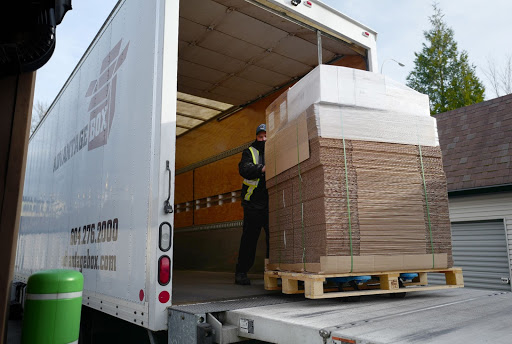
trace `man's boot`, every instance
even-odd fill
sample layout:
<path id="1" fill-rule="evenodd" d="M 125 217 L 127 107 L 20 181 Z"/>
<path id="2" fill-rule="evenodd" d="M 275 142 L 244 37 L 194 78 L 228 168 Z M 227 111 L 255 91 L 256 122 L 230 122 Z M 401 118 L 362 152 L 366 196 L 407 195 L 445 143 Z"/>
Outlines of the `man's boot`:
<path id="1" fill-rule="evenodd" d="M 235 284 L 242 285 L 249 285 L 251 284 L 250 280 L 247 275 L 247 273 L 245 273 L 237 272 L 235 275 Z"/>

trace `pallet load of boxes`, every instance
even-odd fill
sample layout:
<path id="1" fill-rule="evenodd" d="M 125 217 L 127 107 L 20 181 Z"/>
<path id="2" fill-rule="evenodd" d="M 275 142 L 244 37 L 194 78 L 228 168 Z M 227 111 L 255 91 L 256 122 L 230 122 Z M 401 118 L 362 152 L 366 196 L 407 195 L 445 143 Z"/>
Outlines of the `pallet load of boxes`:
<path id="1" fill-rule="evenodd" d="M 419 271 L 423 269 L 444 269 L 452 267 L 451 240 L 446 181 L 438 139 L 435 119 L 430 116 L 428 97 L 379 74 L 341 67 L 320 65 L 272 103 L 267 110 L 266 176 L 269 193 L 270 253 L 267 270 L 321 274 L 338 273 L 366 273 L 388 271 Z"/>

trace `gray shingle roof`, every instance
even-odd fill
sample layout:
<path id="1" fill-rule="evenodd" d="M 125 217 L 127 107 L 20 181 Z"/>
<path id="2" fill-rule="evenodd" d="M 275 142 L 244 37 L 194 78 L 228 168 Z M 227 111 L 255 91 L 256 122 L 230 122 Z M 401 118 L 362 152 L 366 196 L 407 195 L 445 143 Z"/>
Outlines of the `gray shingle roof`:
<path id="1" fill-rule="evenodd" d="M 443 163 L 447 178 L 448 191 L 453 191 L 512 184 L 512 167 L 511 163 L 512 149 L 512 94 L 498 98 L 436 115 L 440 144 L 443 155 Z"/>

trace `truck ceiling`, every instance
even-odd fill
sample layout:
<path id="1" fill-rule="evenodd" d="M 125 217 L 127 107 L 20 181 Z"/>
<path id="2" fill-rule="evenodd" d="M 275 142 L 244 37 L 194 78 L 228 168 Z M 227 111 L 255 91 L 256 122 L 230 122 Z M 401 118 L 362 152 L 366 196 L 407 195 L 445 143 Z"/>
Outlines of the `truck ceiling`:
<path id="1" fill-rule="evenodd" d="M 315 27 L 295 19 L 285 11 L 279 11 L 254 1 L 232 0 L 180 0 L 178 72 L 177 119 L 177 137 L 213 118 L 223 117 L 296 81 L 306 74 L 319 64 L 318 33 Z M 329 64 L 348 56 L 356 55 L 366 57 L 366 50 L 355 43 L 335 37 L 322 31 L 321 40 L 321 55 L 322 63 Z"/>

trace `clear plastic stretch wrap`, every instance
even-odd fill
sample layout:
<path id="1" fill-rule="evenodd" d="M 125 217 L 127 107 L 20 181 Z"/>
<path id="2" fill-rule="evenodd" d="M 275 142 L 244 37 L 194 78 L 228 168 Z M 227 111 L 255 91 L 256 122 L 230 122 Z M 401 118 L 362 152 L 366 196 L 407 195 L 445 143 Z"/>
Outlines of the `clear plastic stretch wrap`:
<path id="1" fill-rule="evenodd" d="M 295 124 L 295 121 L 313 104 L 318 136 L 325 138 L 346 139 L 409 144 L 428 146 L 439 146 L 435 119 L 430 116 L 428 96 L 417 92 L 383 75 L 349 68 L 325 65 L 320 65 L 313 70 L 273 103 L 267 112 L 267 122 L 269 127 L 268 138 L 270 139 L 279 131 Z"/>

